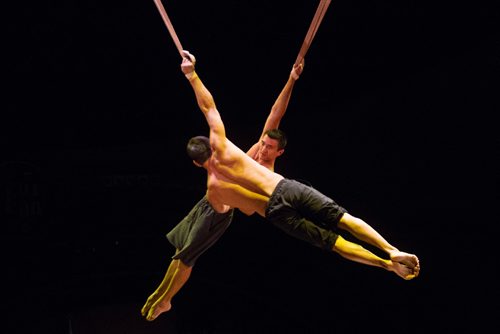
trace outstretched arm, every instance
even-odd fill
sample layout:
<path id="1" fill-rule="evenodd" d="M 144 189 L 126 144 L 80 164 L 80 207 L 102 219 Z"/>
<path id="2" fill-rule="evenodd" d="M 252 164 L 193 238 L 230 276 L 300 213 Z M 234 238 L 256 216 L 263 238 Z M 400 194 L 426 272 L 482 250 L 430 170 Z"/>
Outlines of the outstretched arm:
<path id="1" fill-rule="evenodd" d="M 283 89 L 276 100 L 271 109 L 271 111 L 267 119 L 261 136 L 268 130 L 278 128 L 281 120 L 285 113 L 287 109 L 294 85 L 302 73 L 304 66 L 304 60 L 300 64 L 294 65 L 291 71 L 288 79 Z"/>
<path id="2" fill-rule="evenodd" d="M 199 77 L 195 70 L 195 66 L 196 60 L 194 56 L 187 51 L 183 51 L 184 56 L 181 65 L 181 69 L 190 83 L 194 91 L 197 101 L 199 107 L 205 116 L 210 129 L 210 141 L 212 146 L 218 151 L 224 152 L 222 145 L 225 145 L 225 128 L 219 113 L 217 109 L 212 95 L 205 86 Z"/>
<path id="3" fill-rule="evenodd" d="M 280 122 L 286 111 L 291 97 L 294 85 L 300 76 L 303 70 L 304 66 L 304 60 L 299 64 L 293 66 L 288 79 L 284 87 L 273 105 L 269 114 L 267 118 L 259 140 L 263 137 L 266 131 L 279 128 Z M 246 153 L 252 157 L 257 154 L 258 148 L 259 143 L 257 141 Z"/>

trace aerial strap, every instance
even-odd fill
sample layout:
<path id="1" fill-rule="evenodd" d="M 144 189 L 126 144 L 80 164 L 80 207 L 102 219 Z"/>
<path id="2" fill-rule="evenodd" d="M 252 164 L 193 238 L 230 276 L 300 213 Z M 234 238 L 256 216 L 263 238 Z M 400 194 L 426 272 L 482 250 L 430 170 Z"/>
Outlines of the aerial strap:
<path id="1" fill-rule="evenodd" d="M 300 64 L 305 56 L 313 40 L 323 18 L 332 0 L 321 0 L 318 6 L 315 14 L 313 18 L 308 31 L 302 45 L 294 65 Z"/>
<path id="2" fill-rule="evenodd" d="M 153 0 L 155 3 L 172 38 L 174 42 L 181 57 L 184 57 L 183 52 L 182 54 L 183 49 L 179 39 L 170 20 L 162 3 L 161 0 Z"/>

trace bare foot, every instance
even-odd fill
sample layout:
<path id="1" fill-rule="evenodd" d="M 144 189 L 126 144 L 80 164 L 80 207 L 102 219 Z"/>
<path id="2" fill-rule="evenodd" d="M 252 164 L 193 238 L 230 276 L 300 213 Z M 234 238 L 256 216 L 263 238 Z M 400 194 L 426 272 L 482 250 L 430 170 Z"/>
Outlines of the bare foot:
<path id="1" fill-rule="evenodd" d="M 172 306 L 170 300 L 164 300 L 164 295 L 160 295 L 157 290 L 151 295 L 149 296 L 146 302 L 142 308 L 141 311 L 142 316 L 145 316 L 147 321 L 152 321 L 158 317 L 162 313 L 166 312 L 170 310 Z"/>
<path id="2" fill-rule="evenodd" d="M 418 276 L 418 272 L 416 275 L 414 268 L 410 268 L 404 264 L 397 262 L 393 261 L 392 264 L 391 270 L 397 274 L 397 275 L 406 280 L 410 280 Z"/>
<path id="3" fill-rule="evenodd" d="M 170 301 L 157 301 L 150 307 L 147 313 L 146 320 L 151 321 L 155 320 L 160 314 L 167 312 L 171 309 L 172 306 Z"/>
<path id="4" fill-rule="evenodd" d="M 420 266 L 418 257 L 416 255 L 404 252 L 399 251 L 395 251 L 390 254 L 390 257 L 393 262 L 397 262 L 411 269 L 413 277 L 410 278 L 410 279 L 418 276 L 420 271 Z"/>
<path id="5" fill-rule="evenodd" d="M 399 251 L 395 251 L 390 254 L 390 258 L 392 261 L 401 263 L 412 269 L 416 268 L 414 267 L 419 267 L 419 260 L 417 256 L 413 254 L 411 254 L 404 252 Z"/>
<path id="6" fill-rule="evenodd" d="M 154 293 L 150 295 L 141 310 L 141 314 L 142 316 L 146 316 L 148 313 L 151 307 L 158 299 L 160 297 L 157 291 L 154 292 Z"/>

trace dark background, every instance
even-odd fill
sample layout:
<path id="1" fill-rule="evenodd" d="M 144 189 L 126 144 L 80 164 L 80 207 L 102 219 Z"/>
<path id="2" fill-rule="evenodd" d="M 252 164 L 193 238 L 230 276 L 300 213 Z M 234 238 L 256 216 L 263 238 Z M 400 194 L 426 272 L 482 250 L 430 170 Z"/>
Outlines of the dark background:
<path id="1" fill-rule="evenodd" d="M 6 7 L 7 25 L 3 46 L 4 100 L 1 116 L 0 205 L 2 270 L 4 294 L 3 311 L 7 333 L 357 333 L 366 332 L 410 333 L 436 331 L 450 333 L 478 331 L 493 325 L 499 312 L 496 245 L 498 162 L 498 77 L 500 73 L 499 14 L 485 4 L 425 1 L 332 1 L 308 53 L 304 72 L 297 84 L 281 127 L 289 135 L 289 147 L 277 163 L 276 172 L 308 182 L 377 229 L 396 247 L 419 255 L 422 268 L 419 278 L 406 282 L 392 273 L 350 262 L 285 235 L 257 216 L 247 217 L 238 212 L 230 228 L 217 244 L 200 258 L 188 283 L 173 300 L 173 310 L 149 324 L 139 316 L 140 308 L 159 283 L 174 251 L 164 235 L 181 220 L 204 193 L 206 176 L 190 162 L 183 151 L 188 138 L 208 131 L 191 89 L 180 70 L 181 59 L 153 1 L 68 1 L 24 2 Z M 246 151 L 258 138 L 269 110 L 286 81 L 319 1 L 173 1 L 163 1 L 182 44 L 197 57 L 197 71 L 214 96 L 225 123 L 228 137 Z"/>

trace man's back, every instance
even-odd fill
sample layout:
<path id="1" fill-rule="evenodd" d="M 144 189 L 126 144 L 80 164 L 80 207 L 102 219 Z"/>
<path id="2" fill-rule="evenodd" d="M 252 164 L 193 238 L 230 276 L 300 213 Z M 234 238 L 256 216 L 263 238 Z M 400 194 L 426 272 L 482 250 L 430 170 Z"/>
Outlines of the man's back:
<path id="1" fill-rule="evenodd" d="M 211 172 L 215 173 L 217 177 L 224 181 L 238 184 L 251 191 L 269 198 L 277 184 L 283 177 L 263 166 L 250 157 L 230 141 L 229 139 L 225 138 L 225 142 L 223 146 L 213 146 L 213 152 L 209 162 L 209 167 Z"/>
<path id="2" fill-rule="evenodd" d="M 224 150 L 221 155 L 220 147 L 213 147 L 214 151 L 211 157 L 207 162 L 206 166 L 208 174 L 207 191 L 208 198 L 216 210 L 228 210 L 222 207 L 223 204 L 240 209 L 243 212 L 248 215 L 252 214 L 256 212 L 265 217 L 265 210 L 268 200 L 277 184 L 283 177 L 276 173 L 261 165 L 250 157 L 226 138 L 221 141 L 223 141 Z"/>

